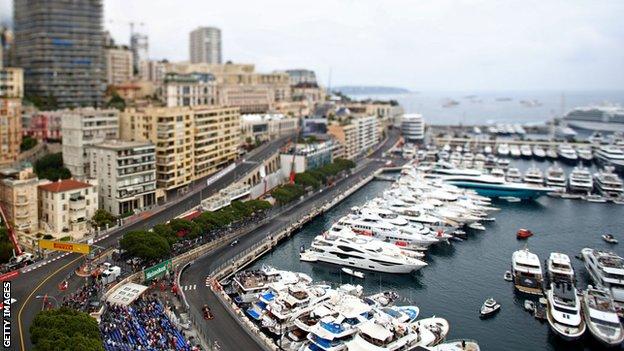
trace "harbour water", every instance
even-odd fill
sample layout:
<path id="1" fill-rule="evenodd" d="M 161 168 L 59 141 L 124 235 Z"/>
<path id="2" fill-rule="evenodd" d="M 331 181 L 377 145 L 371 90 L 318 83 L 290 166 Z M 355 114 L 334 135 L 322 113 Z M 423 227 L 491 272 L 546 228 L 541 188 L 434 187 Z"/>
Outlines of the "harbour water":
<path id="1" fill-rule="evenodd" d="M 570 92 L 554 91 L 513 91 L 491 92 L 419 92 L 393 95 L 373 96 L 354 95 L 353 98 L 358 99 L 368 98 L 377 99 L 396 99 L 408 113 L 421 113 L 429 124 L 443 125 L 462 124 L 507 123 L 542 123 L 560 115 L 575 107 L 607 103 L 624 105 L 624 91 L 574 91 Z M 458 102 L 454 107 L 443 107 L 444 103 L 450 100 Z M 521 101 L 537 102 L 536 105 L 530 107 L 523 105 Z"/>
<path id="2" fill-rule="evenodd" d="M 502 201 L 495 203 L 502 210 L 492 213 L 497 221 L 485 224 L 485 232 L 470 232 L 468 240 L 447 245 L 440 245 L 431 249 L 427 259 L 429 265 L 413 276 L 367 272 L 364 280 L 342 274 L 339 266 L 300 262 L 298 256 L 301 245 L 308 247 L 314 236 L 318 235 L 351 209 L 382 193 L 392 183 L 375 180 L 325 214 L 313 220 L 294 236 L 254 263 L 255 268 L 268 264 L 280 269 L 306 272 L 316 280 L 336 283 L 355 283 L 363 285 L 366 295 L 385 290 L 395 290 L 403 297 L 399 304 L 414 304 L 420 306 L 422 318 L 435 315 L 448 319 L 452 328 L 447 339 L 462 338 L 476 339 L 484 350 L 603 350 L 587 332 L 581 342 L 567 343 L 560 340 L 550 330 L 547 323 L 541 323 L 522 308 L 525 297 L 515 293 L 512 284 L 503 280 L 503 273 L 510 268 L 512 253 L 526 245 L 544 261 L 550 252 L 563 252 L 571 257 L 580 288 L 585 288 L 590 279 L 580 260 L 573 258 L 585 247 L 609 249 L 624 257 L 624 250 L 618 245 L 610 246 L 599 237 L 606 232 L 619 237 L 624 227 L 624 206 L 544 197 L 534 202 L 509 203 Z M 494 297 L 502 306 L 501 313 L 488 320 L 479 320 L 479 308 L 487 297 Z M 526 241 L 517 241 L 515 233 L 520 228 L 529 228 L 536 234 Z M 525 170 L 531 162 L 517 160 L 511 164 Z M 545 170 L 551 162 L 535 162 Z M 572 169 L 565 166 L 567 174 Z"/>

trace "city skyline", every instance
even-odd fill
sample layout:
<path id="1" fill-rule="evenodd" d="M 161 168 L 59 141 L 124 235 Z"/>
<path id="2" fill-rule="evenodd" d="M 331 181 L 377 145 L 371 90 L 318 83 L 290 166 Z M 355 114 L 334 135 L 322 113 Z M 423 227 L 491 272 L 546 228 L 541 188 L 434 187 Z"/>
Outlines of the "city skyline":
<path id="1" fill-rule="evenodd" d="M 624 8 L 624 3 L 617 1 L 590 2 L 586 1 L 515 1 L 507 2 L 483 1 L 396 1 L 391 4 L 373 1 L 316 2 L 302 10 L 299 4 L 278 0 L 260 4 L 235 1 L 215 6 L 188 0 L 180 10 L 179 4 L 162 1 L 149 2 L 141 0 L 130 3 L 116 0 L 105 0 L 104 5 L 104 25 L 119 43 L 128 44 L 129 28 L 125 21 L 144 22 L 136 29 L 149 35 L 151 58 L 188 61 L 188 35 L 197 26 L 213 26 L 222 29 L 224 62 L 254 63 L 261 70 L 279 70 L 304 67 L 314 69 L 323 85 L 328 85 L 331 69 L 331 85 L 376 85 L 397 86 L 417 90 L 602 90 L 619 89 L 624 78 L 624 48 L 620 45 L 624 36 L 618 17 Z M 6 13 L 0 20 L 10 20 L 11 0 L 0 0 L 0 13 Z"/>

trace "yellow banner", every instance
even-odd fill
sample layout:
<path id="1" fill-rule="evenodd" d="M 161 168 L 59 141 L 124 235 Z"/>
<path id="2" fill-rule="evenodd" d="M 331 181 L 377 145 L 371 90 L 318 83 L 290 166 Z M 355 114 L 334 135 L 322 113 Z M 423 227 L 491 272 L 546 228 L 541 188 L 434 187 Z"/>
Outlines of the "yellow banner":
<path id="1" fill-rule="evenodd" d="M 39 246 L 41 249 L 45 249 L 59 251 L 75 252 L 77 253 L 88 254 L 90 251 L 90 246 L 87 244 L 80 243 L 66 242 L 46 240 L 39 240 Z"/>

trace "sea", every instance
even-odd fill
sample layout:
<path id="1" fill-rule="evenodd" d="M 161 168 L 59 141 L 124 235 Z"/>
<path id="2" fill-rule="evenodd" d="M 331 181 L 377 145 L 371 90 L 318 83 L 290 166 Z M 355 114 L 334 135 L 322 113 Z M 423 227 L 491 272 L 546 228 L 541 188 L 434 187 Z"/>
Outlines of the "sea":
<path id="1" fill-rule="evenodd" d="M 543 197 L 531 202 L 510 203 L 503 201 L 494 202 L 500 211 L 491 213 L 497 221 L 485 224 L 487 230 L 480 232 L 469 231 L 468 240 L 435 246 L 429 251 L 427 259 L 428 265 L 414 275 L 401 275 L 367 272 L 364 280 L 341 273 L 340 267 L 321 263 L 299 262 L 298 255 L 301 247 L 309 247 L 312 240 L 355 206 L 359 206 L 379 195 L 393 183 L 385 181 L 373 181 L 329 211 L 311 221 L 298 232 L 254 263 L 252 270 L 266 264 L 282 269 L 308 273 L 316 282 L 347 283 L 362 284 L 365 294 L 372 294 L 385 290 L 395 290 L 401 295 L 398 305 L 418 305 L 422 318 L 434 315 L 448 319 L 451 331 L 446 339 L 468 338 L 477 340 L 483 350 L 590 350 L 595 351 L 604 349 L 587 333 L 580 342 L 564 342 L 552 333 L 547 323 L 540 322 L 522 308 L 526 297 L 515 292 L 512 284 L 502 279 L 506 270 L 510 270 L 512 252 L 527 247 L 545 262 L 550 252 L 561 252 L 569 255 L 576 273 L 579 288 L 584 288 L 591 283 L 582 262 L 575 257 L 586 247 L 612 250 L 624 257 L 624 245 L 609 245 L 600 238 L 602 234 L 611 233 L 624 242 L 624 205 L 589 203 L 584 201 Z M 494 297 L 502 306 L 501 311 L 491 319 L 483 320 L 479 319 L 479 308 L 488 297 Z M 511 163 L 523 171 L 533 164 L 545 170 L 552 163 L 548 161 L 536 162 L 516 160 Z M 525 241 L 516 240 L 516 231 L 521 228 L 531 229 L 536 235 Z M 561 165 L 568 172 L 572 171 L 569 166 Z"/>
<path id="2" fill-rule="evenodd" d="M 350 95 L 357 100 L 369 98 L 386 100 L 391 99 L 397 100 L 407 113 L 421 113 L 428 124 L 439 125 L 454 125 L 461 124 L 466 125 L 504 123 L 543 123 L 555 117 L 560 117 L 575 107 L 591 105 L 610 105 L 615 104 L 624 105 L 624 91 L 604 91 L 486 91 L 412 92 L 403 94 L 385 95 Z M 443 107 L 450 101 L 454 101 L 458 104 L 448 107 Z"/>

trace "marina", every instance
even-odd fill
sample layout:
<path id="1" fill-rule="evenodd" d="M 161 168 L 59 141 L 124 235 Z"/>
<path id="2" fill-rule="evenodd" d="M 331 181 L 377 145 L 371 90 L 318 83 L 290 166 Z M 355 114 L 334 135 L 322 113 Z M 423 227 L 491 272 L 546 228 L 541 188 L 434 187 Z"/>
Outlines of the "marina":
<path id="1" fill-rule="evenodd" d="M 328 212 L 312 220 L 297 233 L 253 264 L 252 269 L 267 264 L 282 269 L 306 273 L 316 281 L 359 284 L 364 287 L 364 295 L 389 290 L 395 291 L 400 295 L 397 305 L 417 305 L 423 317 L 434 315 L 444 317 L 451 325 L 448 339 L 461 338 L 477 339 L 482 349 L 494 349 L 601 350 L 601 345 L 586 332 L 579 345 L 566 343 L 552 332 L 547 323 L 542 324 L 523 309 L 527 295 L 515 292 L 513 286 L 501 278 L 510 266 L 512 253 L 527 246 L 539 257 L 543 268 L 551 252 L 562 252 L 571 257 L 577 256 L 584 247 L 613 250 L 620 255 L 619 247 L 606 243 L 601 237 L 602 233 L 595 228 L 616 234 L 624 223 L 617 215 L 622 209 L 620 205 L 609 203 L 595 203 L 542 196 L 538 200 L 518 203 L 494 200 L 493 205 L 501 209 L 496 215 L 496 221 L 484 223 L 485 231 L 467 230 L 466 241 L 431 246 L 425 259 L 428 265 L 413 275 L 366 272 L 364 279 L 354 277 L 342 271 L 340 266 L 315 262 L 303 262 L 298 259 L 301 247 L 309 247 L 314 238 L 326 230 L 353 209 L 378 196 L 392 185 L 386 181 L 373 181 Z M 502 307 L 500 312 L 486 320 L 479 319 L 479 309 L 487 297 L 493 297 Z M 583 289 L 592 282 L 581 261 L 572 259 L 579 289 Z M 525 242 L 516 240 L 516 232 L 523 227 L 530 228 L 538 233 Z M 513 165 L 524 171 L 532 166 L 530 161 L 516 160 Z M 546 310 L 535 297 L 537 316 L 546 318 Z M 537 164 L 545 169 L 553 163 L 545 162 Z M 570 166 L 562 165 L 563 171 L 570 172 Z M 583 219 L 578 218 L 578 213 L 584 213 Z"/>

